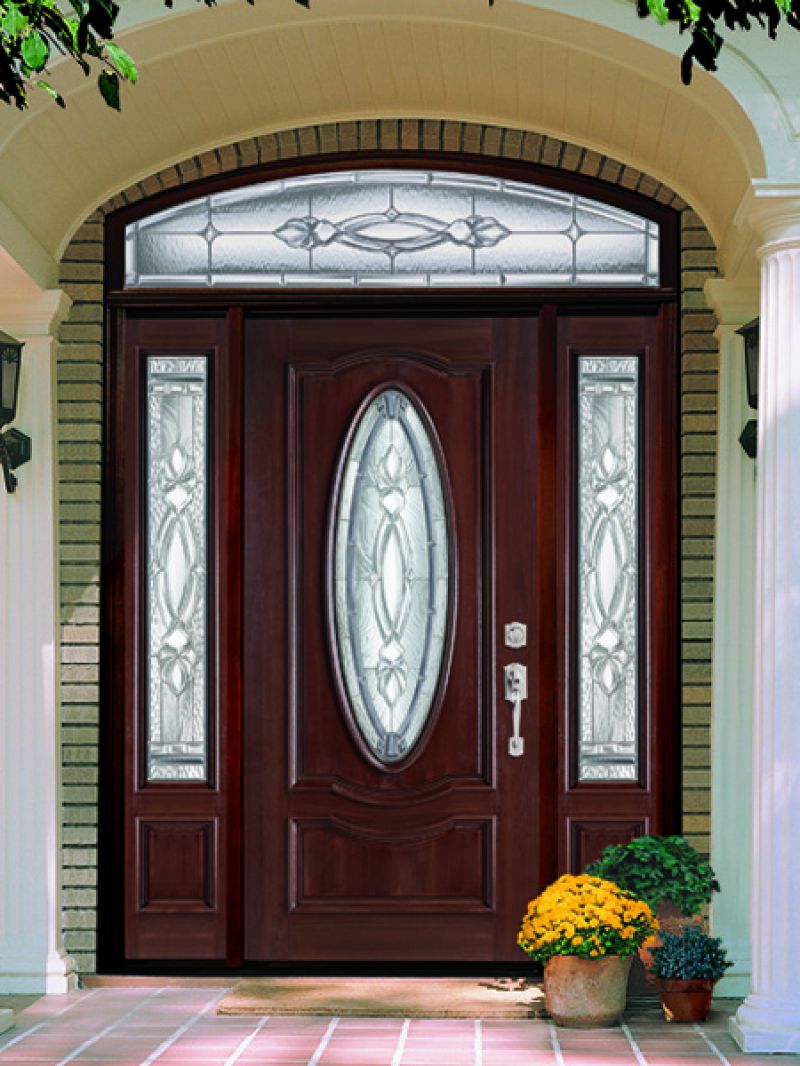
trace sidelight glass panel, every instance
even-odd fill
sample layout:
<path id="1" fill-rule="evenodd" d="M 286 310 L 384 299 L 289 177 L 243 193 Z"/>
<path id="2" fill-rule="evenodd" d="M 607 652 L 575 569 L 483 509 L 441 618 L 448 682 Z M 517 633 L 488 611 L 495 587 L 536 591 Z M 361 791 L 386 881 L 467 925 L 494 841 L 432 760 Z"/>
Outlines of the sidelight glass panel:
<path id="1" fill-rule="evenodd" d="M 146 563 L 148 692 L 147 697 L 147 780 L 207 780 L 207 625 L 208 367 L 206 358 L 149 357 L 147 361 L 147 449 L 146 472 L 147 523 L 147 559 Z"/>
<path id="2" fill-rule="evenodd" d="M 126 227 L 126 287 L 309 286 L 577 286 L 600 285 L 658 286 L 659 228 L 652 220 L 579 196 L 517 181 L 451 172 L 399 170 L 367 170 L 308 175 L 215 193 L 144 218 Z"/>
<path id="3" fill-rule="evenodd" d="M 638 776 L 638 506 L 638 362 L 636 358 L 584 357 L 578 358 L 578 416 L 579 580 L 578 584 L 579 652 L 578 759 L 580 780 L 635 780 Z"/>
<path id="4" fill-rule="evenodd" d="M 443 661 L 449 621 L 449 538 L 442 477 L 434 446 L 423 419 L 410 397 L 397 389 L 387 389 L 374 398 L 360 417 L 344 462 L 339 497 L 336 506 L 332 583 L 334 600 L 336 650 L 345 691 L 355 723 L 373 754 L 384 763 L 395 763 L 409 754 L 432 712 Z"/>

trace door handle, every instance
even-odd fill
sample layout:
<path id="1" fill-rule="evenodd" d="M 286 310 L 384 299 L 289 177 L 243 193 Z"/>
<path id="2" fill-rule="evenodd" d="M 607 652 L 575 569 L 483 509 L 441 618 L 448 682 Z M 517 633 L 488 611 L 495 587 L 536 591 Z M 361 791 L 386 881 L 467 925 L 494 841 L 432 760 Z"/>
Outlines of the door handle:
<path id="1" fill-rule="evenodd" d="M 505 699 L 512 704 L 512 735 L 509 739 L 508 746 L 508 754 L 513 757 L 518 757 L 524 754 L 524 738 L 520 735 L 522 702 L 527 698 L 527 667 L 519 663 L 511 663 L 504 666 Z"/>

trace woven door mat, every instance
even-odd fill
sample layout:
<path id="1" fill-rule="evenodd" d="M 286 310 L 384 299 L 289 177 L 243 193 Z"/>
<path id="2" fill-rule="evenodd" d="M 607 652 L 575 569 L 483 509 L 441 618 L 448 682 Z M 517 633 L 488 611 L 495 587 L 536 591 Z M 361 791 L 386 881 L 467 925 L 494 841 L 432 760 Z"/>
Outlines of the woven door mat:
<path id="1" fill-rule="evenodd" d="M 248 979 L 238 983 L 217 1007 L 217 1013 L 224 1015 L 305 1015 L 420 1018 L 529 1018 L 544 1014 L 544 998 L 541 986 L 522 979 L 485 978 L 309 978 L 292 978 Z"/>

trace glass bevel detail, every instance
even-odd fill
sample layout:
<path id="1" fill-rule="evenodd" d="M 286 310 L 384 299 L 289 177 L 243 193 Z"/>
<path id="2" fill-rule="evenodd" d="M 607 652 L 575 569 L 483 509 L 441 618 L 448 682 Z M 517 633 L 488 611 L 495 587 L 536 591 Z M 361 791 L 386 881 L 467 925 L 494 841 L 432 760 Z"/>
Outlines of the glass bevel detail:
<path id="1" fill-rule="evenodd" d="M 146 590 L 147 602 L 147 781 L 207 781 L 207 493 L 208 366 L 206 358 L 148 357 L 147 362 L 147 450 L 146 473 L 147 526 Z"/>
<path id="2" fill-rule="evenodd" d="M 412 399 L 397 389 L 387 389 L 375 397 L 361 415 L 344 461 L 335 516 L 332 576 L 336 651 L 345 692 L 354 721 L 373 755 L 389 765 L 406 757 L 418 739 L 433 709 L 445 652 L 449 619 L 449 533 L 441 471 L 431 437 Z"/>
<path id="3" fill-rule="evenodd" d="M 580 780 L 636 780 L 639 772 L 638 701 L 638 362 L 636 358 L 584 357 L 578 358 L 578 416 L 579 580 L 578 584 L 579 650 L 578 763 Z"/>
<path id="4" fill-rule="evenodd" d="M 210 287 L 221 286 L 390 286 L 483 285 L 580 286 L 595 285 L 658 286 L 658 225 L 644 218 L 580 196 L 515 181 L 452 172 L 374 170 L 307 175 L 212 194 L 134 222 L 126 227 L 126 288 L 154 286 Z"/>

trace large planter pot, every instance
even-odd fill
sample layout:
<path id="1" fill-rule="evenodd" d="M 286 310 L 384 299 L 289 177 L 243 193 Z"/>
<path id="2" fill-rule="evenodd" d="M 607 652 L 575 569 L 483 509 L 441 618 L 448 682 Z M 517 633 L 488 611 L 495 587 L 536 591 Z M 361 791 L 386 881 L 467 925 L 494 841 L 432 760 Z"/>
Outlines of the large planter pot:
<path id="1" fill-rule="evenodd" d="M 671 1022 L 697 1022 L 705 1020 L 709 1012 L 714 984 L 713 980 L 698 979 L 694 980 L 670 980 L 661 978 L 656 981 L 661 998 L 662 1006 L 666 1019 Z"/>
<path id="2" fill-rule="evenodd" d="M 631 957 L 623 957 L 613 955 L 595 959 L 584 959 L 573 956 L 554 956 L 544 967 L 545 1007 L 557 1025 L 573 1028 L 590 1028 L 611 1026 L 616 1022 L 624 1010 Z"/>

